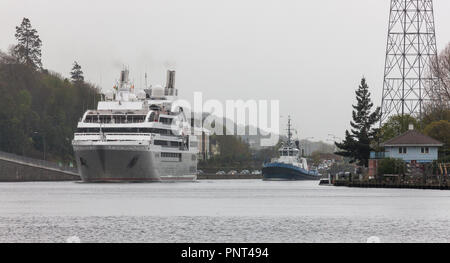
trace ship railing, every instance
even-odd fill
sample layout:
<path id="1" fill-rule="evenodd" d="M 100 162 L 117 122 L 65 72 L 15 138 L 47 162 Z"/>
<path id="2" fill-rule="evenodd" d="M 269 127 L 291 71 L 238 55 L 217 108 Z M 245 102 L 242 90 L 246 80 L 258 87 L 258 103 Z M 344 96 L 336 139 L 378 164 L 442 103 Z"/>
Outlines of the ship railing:
<path id="1" fill-rule="evenodd" d="M 85 120 L 84 123 L 102 124 L 123 124 L 140 123 L 144 123 L 146 122 L 145 119 L 143 120 L 127 120 L 129 121 L 119 120 L 114 121 L 108 120 Z"/>
<path id="2" fill-rule="evenodd" d="M 103 133 L 104 135 L 109 136 L 111 135 L 116 136 L 152 136 L 152 133 Z M 90 136 L 99 136 L 102 134 L 100 133 L 75 133 L 75 135 Z"/>
<path id="3" fill-rule="evenodd" d="M 164 140 L 173 141 L 175 138 L 175 141 L 179 141 L 183 140 L 183 137 L 181 136 L 175 135 L 155 134 L 155 139 L 159 139 Z"/>
<path id="4" fill-rule="evenodd" d="M 104 135 L 109 136 L 152 136 L 152 134 L 150 133 L 104 133 Z"/>
<path id="5" fill-rule="evenodd" d="M 384 159 L 386 155 L 386 153 L 384 152 L 370 152 L 370 159 Z"/>
<path id="6" fill-rule="evenodd" d="M 153 122 L 155 125 L 156 126 L 161 128 L 172 129 L 172 124 L 170 124 L 159 122 Z"/>
<path id="7" fill-rule="evenodd" d="M 173 140 L 175 138 L 179 140 L 176 140 L 181 142 L 182 138 L 181 136 L 173 135 L 163 135 L 155 133 L 103 133 L 103 135 L 108 136 L 134 136 L 147 137 L 151 137 L 155 139 L 169 140 Z M 84 136 L 88 137 L 89 136 L 93 136 L 100 137 L 102 133 L 74 133 L 75 136 Z"/>
<path id="8" fill-rule="evenodd" d="M 74 135 L 80 135 L 89 136 L 100 135 L 100 133 L 74 133 Z"/>

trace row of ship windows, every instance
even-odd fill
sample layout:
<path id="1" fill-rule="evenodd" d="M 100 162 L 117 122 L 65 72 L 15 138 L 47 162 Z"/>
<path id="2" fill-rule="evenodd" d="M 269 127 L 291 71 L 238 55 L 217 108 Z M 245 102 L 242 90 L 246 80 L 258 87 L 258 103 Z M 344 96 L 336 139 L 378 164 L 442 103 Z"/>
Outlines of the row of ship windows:
<path id="1" fill-rule="evenodd" d="M 173 158 L 171 159 L 175 158 L 179 160 L 180 162 L 182 159 L 182 154 L 180 153 L 173 153 L 161 152 L 161 157 L 164 158 Z M 197 156 L 195 154 L 191 156 L 192 161 L 196 161 L 197 160 Z M 159 157 L 159 154 L 156 154 L 157 157 Z"/>
<path id="2" fill-rule="evenodd" d="M 182 146 L 183 145 L 182 142 L 167 141 L 159 140 L 155 140 L 154 143 L 154 145 L 170 147 L 177 147 L 177 148 Z"/>
<path id="3" fill-rule="evenodd" d="M 180 159 L 182 158 L 182 154 L 180 153 L 168 153 L 162 152 L 161 155 L 162 158 L 176 158 Z"/>
<path id="4" fill-rule="evenodd" d="M 124 115 L 112 115 L 114 116 L 108 115 L 87 115 L 85 121 L 83 122 L 90 123 L 140 123 L 145 121 L 146 116 L 144 115 L 132 115 L 128 116 Z"/>
<path id="5" fill-rule="evenodd" d="M 146 128 L 102 128 L 102 132 L 107 133 L 152 133 L 166 135 L 174 135 L 172 131 L 170 129 L 166 129 Z M 100 128 L 79 128 L 75 131 L 78 133 L 98 133 L 100 132 Z"/>
<path id="6" fill-rule="evenodd" d="M 129 115 L 131 116 L 123 115 L 88 115 L 85 119 L 84 123 L 140 123 L 145 122 L 147 116 L 143 115 Z M 169 118 L 160 117 L 152 112 L 149 119 L 149 122 L 154 122 L 159 120 L 159 122 L 165 124 L 169 125 L 172 123 L 173 119 Z"/>
<path id="7" fill-rule="evenodd" d="M 297 153 L 292 152 L 294 151 L 288 151 L 290 152 L 286 151 L 280 151 L 280 155 L 283 156 L 296 156 Z"/>

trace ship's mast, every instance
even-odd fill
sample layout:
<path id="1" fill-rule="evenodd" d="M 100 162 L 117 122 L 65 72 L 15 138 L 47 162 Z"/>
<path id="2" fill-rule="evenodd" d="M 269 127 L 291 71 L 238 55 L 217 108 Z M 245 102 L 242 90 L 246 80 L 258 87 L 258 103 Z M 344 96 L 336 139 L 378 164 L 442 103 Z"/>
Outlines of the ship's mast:
<path id="1" fill-rule="evenodd" d="M 291 126 L 291 118 L 292 117 L 288 116 L 288 146 L 291 146 L 292 142 L 291 137 L 292 139 Z"/>

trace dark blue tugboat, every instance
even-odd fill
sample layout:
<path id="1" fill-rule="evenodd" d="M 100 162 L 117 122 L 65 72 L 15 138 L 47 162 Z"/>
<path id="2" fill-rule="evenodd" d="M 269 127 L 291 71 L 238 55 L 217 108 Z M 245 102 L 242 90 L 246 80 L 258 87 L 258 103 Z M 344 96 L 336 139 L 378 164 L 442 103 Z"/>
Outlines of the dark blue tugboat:
<path id="1" fill-rule="evenodd" d="M 288 124 L 288 140 L 279 150 L 280 157 L 273 160 L 269 163 L 264 164 L 262 171 L 263 179 L 269 181 L 286 181 L 309 180 L 320 180 L 320 175 L 315 171 L 310 171 L 308 168 L 307 160 L 301 157 L 301 152 L 299 148 L 299 143 L 297 140 L 295 143 L 292 141 L 291 122 L 289 117 Z"/>

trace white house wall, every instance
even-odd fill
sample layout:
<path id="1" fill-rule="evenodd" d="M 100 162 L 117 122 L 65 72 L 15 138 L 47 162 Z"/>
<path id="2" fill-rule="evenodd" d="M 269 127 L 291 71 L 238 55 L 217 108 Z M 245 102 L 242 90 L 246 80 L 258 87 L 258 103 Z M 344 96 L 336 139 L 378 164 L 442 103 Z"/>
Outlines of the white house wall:
<path id="1" fill-rule="evenodd" d="M 429 153 L 421 153 L 421 151 L 422 147 L 406 147 L 407 149 L 407 153 L 405 154 L 400 154 L 399 151 L 399 147 L 386 147 L 385 157 L 389 158 L 402 159 L 405 161 L 409 162 L 414 160 L 419 162 L 421 161 L 430 162 L 438 159 L 438 148 L 436 147 L 428 147 L 429 149 Z"/>

